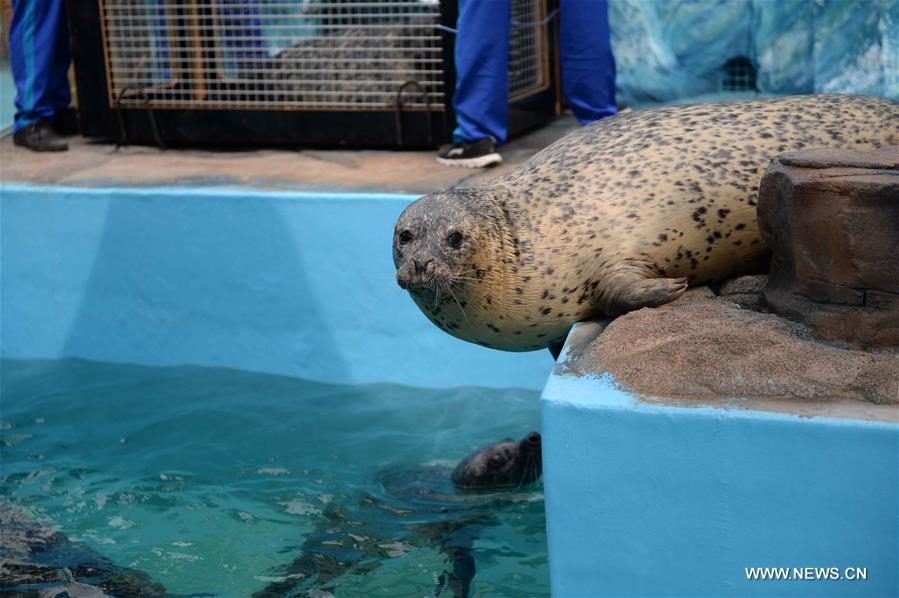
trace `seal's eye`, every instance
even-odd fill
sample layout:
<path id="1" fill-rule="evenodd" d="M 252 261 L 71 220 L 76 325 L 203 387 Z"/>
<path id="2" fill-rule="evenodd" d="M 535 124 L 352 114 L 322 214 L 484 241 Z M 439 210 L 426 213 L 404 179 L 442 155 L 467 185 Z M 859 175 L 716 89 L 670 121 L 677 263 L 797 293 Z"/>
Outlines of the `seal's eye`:
<path id="1" fill-rule="evenodd" d="M 454 248 L 458 248 L 461 246 L 463 238 L 462 233 L 458 231 L 453 231 L 448 235 L 447 240 L 450 246 Z"/>
<path id="2" fill-rule="evenodd" d="M 491 457 L 490 461 L 493 466 L 498 467 L 502 467 L 506 462 L 506 457 L 500 453 L 496 453 Z"/>
<path id="3" fill-rule="evenodd" d="M 404 230 L 399 233 L 398 239 L 400 244 L 404 245 L 412 241 L 413 237 L 412 233 L 408 230 Z"/>

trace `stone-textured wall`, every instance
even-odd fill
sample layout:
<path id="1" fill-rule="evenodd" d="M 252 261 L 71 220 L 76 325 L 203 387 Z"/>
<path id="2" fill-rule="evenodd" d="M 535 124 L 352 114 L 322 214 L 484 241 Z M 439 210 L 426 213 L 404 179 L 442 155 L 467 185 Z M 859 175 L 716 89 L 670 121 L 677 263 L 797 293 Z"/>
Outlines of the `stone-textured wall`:
<path id="1" fill-rule="evenodd" d="M 767 305 L 772 312 L 808 325 L 815 336 L 825 340 L 857 343 L 863 346 L 899 346 L 899 173 L 899 145 L 870 152 L 821 149 L 800 151 L 781 155 L 774 159 L 764 175 L 759 192 L 758 213 L 759 228 L 773 254 L 770 275 L 764 293 Z"/>
<path id="2" fill-rule="evenodd" d="M 820 92 L 865 94 L 899 99 L 899 1 L 885 0 L 610 0 L 610 17 L 614 50 L 618 66 L 619 101 L 626 104 L 666 101 L 719 92 L 721 68 L 730 57 L 745 56 L 757 67 L 757 90 L 762 93 L 783 94 Z"/>

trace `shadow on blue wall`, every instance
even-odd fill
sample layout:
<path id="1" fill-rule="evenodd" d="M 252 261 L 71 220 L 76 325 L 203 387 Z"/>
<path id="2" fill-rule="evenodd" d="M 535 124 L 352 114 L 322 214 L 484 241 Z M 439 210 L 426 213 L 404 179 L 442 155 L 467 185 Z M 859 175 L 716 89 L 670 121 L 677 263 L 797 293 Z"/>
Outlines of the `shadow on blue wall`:
<path id="1" fill-rule="evenodd" d="M 345 378 L 349 372 L 310 280 L 303 252 L 319 254 L 328 248 L 293 240 L 315 238 L 314 220 L 298 221 L 289 226 L 273 202 L 233 197 L 227 210 L 213 208 L 214 199 L 192 197 L 189 201 L 165 195 L 107 202 L 100 240 L 62 351 L 66 355 L 118 355 L 127 362 L 191 363 L 201 354 L 208 363 L 226 365 L 241 363 L 248 369 L 303 371 L 309 365 L 326 364 L 328 377 Z"/>

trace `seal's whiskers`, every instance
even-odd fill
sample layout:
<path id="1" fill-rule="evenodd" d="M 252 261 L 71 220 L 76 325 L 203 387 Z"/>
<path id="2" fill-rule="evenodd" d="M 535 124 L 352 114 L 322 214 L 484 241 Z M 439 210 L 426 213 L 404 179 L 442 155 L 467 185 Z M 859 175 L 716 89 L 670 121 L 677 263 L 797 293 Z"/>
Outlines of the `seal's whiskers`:
<path id="1" fill-rule="evenodd" d="M 434 306 L 432 306 L 436 309 L 438 307 L 440 298 L 440 292 L 442 284 L 438 281 L 436 285 L 435 286 L 435 297 Z"/>
<path id="2" fill-rule="evenodd" d="M 519 490 L 524 484 L 526 477 L 527 479 L 527 474 L 528 470 L 526 466 L 525 468 L 522 469 L 522 474 L 520 479 L 517 485 L 516 486 L 516 490 Z"/>
<path id="3" fill-rule="evenodd" d="M 462 312 L 465 318 L 467 322 L 468 320 L 467 314 L 459 301 L 456 297 L 452 290 L 451 286 L 447 286 L 447 289 L 450 294 L 459 307 Z"/>

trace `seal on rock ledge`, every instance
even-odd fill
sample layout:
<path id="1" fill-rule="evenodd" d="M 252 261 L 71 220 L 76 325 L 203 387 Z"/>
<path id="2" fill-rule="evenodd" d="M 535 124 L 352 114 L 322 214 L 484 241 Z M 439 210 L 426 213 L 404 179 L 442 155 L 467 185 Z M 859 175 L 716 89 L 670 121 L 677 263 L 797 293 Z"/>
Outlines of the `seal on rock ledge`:
<path id="1" fill-rule="evenodd" d="M 394 229 L 393 254 L 399 283 L 434 324 L 454 336 L 492 348 L 521 352 L 543 348 L 563 340 L 573 322 L 600 315 L 614 316 L 643 307 L 655 307 L 679 298 L 688 286 L 762 268 L 768 253 L 756 221 L 756 198 L 760 178 L 771 158 L 782 152 L 811 147 L 870 149 L 899 144 L 899 103 L 884 99 L 843 95 L 809 95 L 760 100 L 667 107 L 616 115 L 573 132 L 541 151 L 516 170 L 478 187 L 437 192 L 417 200 L 402 213 Z"/>

